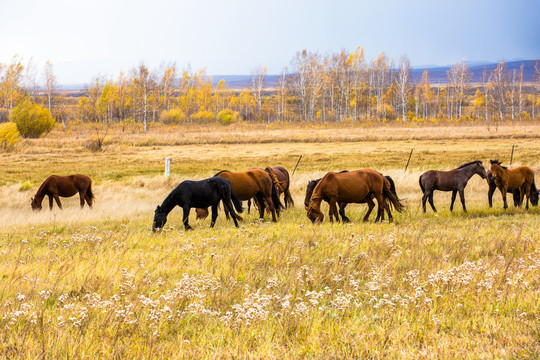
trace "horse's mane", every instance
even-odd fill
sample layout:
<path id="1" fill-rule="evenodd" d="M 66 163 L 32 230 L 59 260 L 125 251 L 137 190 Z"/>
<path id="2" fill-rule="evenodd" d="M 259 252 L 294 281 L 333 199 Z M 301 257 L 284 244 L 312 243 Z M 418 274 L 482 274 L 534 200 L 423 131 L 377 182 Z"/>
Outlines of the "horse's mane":
<path id="1" fill-rule="evenodd" d="M 481 165 L 481 161 L 479 160 L 474 160 L 476 161 L 472 161 L 461 165 L 457 168 L 455 169 L 460 169 L 476 163 L 480 163 Z"/>
<path id="2" fill-rule="evenodd" d="M 213 176 L 215 177 L 224 172 L 231 172 L 228 170 L 222 170 L 220 171 L 214 175 Z"/>

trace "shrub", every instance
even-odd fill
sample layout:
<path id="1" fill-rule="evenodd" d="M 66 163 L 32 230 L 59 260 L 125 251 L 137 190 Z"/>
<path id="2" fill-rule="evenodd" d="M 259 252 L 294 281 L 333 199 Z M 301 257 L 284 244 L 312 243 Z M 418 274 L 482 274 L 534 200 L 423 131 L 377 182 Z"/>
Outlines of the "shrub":
<path id="1" fill-rule="evenodd" d="M 8 110 L 4 108 L 0 108 L 0 123 L 7 122 L 8 120 L 9 112 Z"/>
<path id="2" fill-rule="evenodd" d="M 238 112 L 233 111 L 229 109 L 225 109 L 219 112 L 217 117 L 219 122 L 223 125 L 227 125 L 240 121 L 240 116 Z"/>
<path id="3" fill-rule="evenodd" d="M 170 110 L 165 110 L 161 112 L 160 117 L 161 122 L 165 124 L 178 124 L 185 123 L 187 119 L 187 115 L 180 109 L 172 109 Z"/>
<path id="4" fill-rule="evenodd" d="M 53 128 L 55 122 L 48 109 L 28 101 L 23 101 L 13 109 L 9 117 L 11 121 L 15 123 L 22 136 L 28 138 L 36 138 L 49 131 Z"/>
<path id="5" fill-rule="evenodd" d="M 30 188 L 31 190 L 32 184 L 29 182 L 31 181 L 26 180 L 28 181 L 26 181 L 22 184 L 21 185 L 19 189 L 20 192 L 29 190 Z"/>
<path id="6" fill-rule="evenodd" d="M 216 120 L 216 118 L 215 114 L 209 111 L 202 110 L 197 113 L 191 115 L 191 119 L 195 122 L 200 123 L 208 123 L 212 122 Z"/>
<path id="7" fill-rule="evenodd" d="M 0 124 L 0 148 L 6 148 L 4 149 L 12 148 L 20 139 L 20 134 L 16 124 L 12 122 L 8 122 Z"/>

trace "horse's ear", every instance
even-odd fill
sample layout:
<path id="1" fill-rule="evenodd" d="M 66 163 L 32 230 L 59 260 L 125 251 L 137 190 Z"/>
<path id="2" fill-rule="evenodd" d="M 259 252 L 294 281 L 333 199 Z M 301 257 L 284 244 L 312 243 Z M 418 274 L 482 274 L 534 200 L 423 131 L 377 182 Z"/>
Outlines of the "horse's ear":
<path id="1" fill-rule="evenodd" d="M 161 211 L 161 209 L 159 205 L 157 206 L 155 211 L 157 212 Z"/>

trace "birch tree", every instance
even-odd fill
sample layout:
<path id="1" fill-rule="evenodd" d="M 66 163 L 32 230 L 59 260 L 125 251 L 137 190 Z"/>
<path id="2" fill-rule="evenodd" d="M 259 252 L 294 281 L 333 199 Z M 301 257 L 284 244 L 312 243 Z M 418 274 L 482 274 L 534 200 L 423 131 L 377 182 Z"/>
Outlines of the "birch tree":
<path id="1" fill-rule="evenodd" d="M 397 73 L 395 77 L 395 84 L 397 89 L 399 102 L 399 108 L 401 109 L 402 119 L 404 123 L 406 122 L 407 108 L 407 104 L 409 100 L 410 88 L 411 73 L 411 69 L 410 62 L 406 56 L 402 56 L 399 62 L 398 69 Z"/>
<path id="2" fill-rule="evenodd" d="M 251 93 L 256 103 L 258 119 L 262 119 L 262 94 L 265 87 L 266 77 L 267 68 L 265 67 L 259 66 L 251 70 L 250 89 Z"/>
<path id="3" fill-rule="evenodd" d="M 47 100 L 48 108 L 52 115 L 53 112 L 52 104 L 55 91 L 57 84 L 56 77 L 53 70 L 53 65 L 48 59 L 44 67 L 44 73 L 43 73 L 45 92 Z"/>

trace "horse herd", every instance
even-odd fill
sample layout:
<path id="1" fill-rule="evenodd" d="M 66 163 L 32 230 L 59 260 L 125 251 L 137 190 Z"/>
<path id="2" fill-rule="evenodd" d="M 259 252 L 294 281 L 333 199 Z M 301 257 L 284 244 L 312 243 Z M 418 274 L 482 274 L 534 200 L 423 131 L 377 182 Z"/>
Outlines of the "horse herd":
<path id="1" fill-rule="evenodd" d="M 242 218 L 237 213 L 243 213 L 242 201 L 248 201 L 248 212 L 253 198 L 261 219 L 267 210 L 275 223 L 284 208 L 295 206 L 290 191 L 290 177 L 288 171 L 280 165 L 263 169 L 255 168 L 245 171 L 236 172 L 225 170 L 219 172 L 212 177 L 197 181 L 186 180 L 179 184 L 155 210 L 152 230 L 156 231 L 162 229 L 171 210 L 178 205 L 183 209 L 183 223 L 186 230 L 192 229 L 189 223 L 189 213 L 191 208 L 196 208 L 197 219 L 207 218 L 211 207 L 211 228 L 215 224 L 218 214 L 218 205 L 222 201 L 226 218 L 232 217 L 235 227 Z M 362 220 L 367 221 L 377 201 L 377 216 L 375 221 L 384 220 L 386 211 L 388 218 L 392 222 L 392 209 L 401 212 L 405 210 L 405 206 L 397 194 L 395 184 L 391 178 L 371 169 L 363 169 L 352 171 L 330 172 L 319 179 L 308 181 L 304 203 L 308 218 L 314 223 L 323 221 L 324 215 L 321 211 L 321 201 L 329 202 L 329 217 L 331 222 L 338 221 L 349 222 L 350 220 L 345 214 L 345 206 L 350 203 L 367 203 L 369 209 Z M 419 184 L 423 194 L 422 199 L 423 212 L 426 212 L 426 201 L 430 204 L 433 211 L 437 211 L 433 202 L 433 191 L 452 191 L 450 210 L 452 211 L 457 193 L 459 193 L 463 209 L 466 213 L 464 190 L 470 178 L 476 174 L 487 180 L 489 186 L 488 197 L 490 207 L 492 207 L 492 198 L 496 188 L 500 190 L 504 204 L 504 210 L 508 207 L 506 197 L 507 192 L 513 193 L 514 206 L 521 206 L 525 197 L 527 211 L 530 203 L 535 206 L 538 204 L 539 192 L 535 184 L 533 170 L 527 166 L 520 166 L 512 169 L 502 166 L 498 160 L 491 160 L 491 169 L 486 172 L 481 160 L 469 162 L 449 171 L 428 170 L 419 177 Z M 94 199 L 90 177 L 80 174 L 64 176 L 51 175 L 42 184 L 31 201 L 32 210 L 41 210 L 44 197 L 48 195 L 50 210 L 53 206 L 53 198 L 60 209 L 62 207 L 59 197 L 71 197 L 79 192 L 81 208 L 86 202 L 91 208 Z M 280 194 L 284 195 L 284 206 L 280 199 Z"/>

